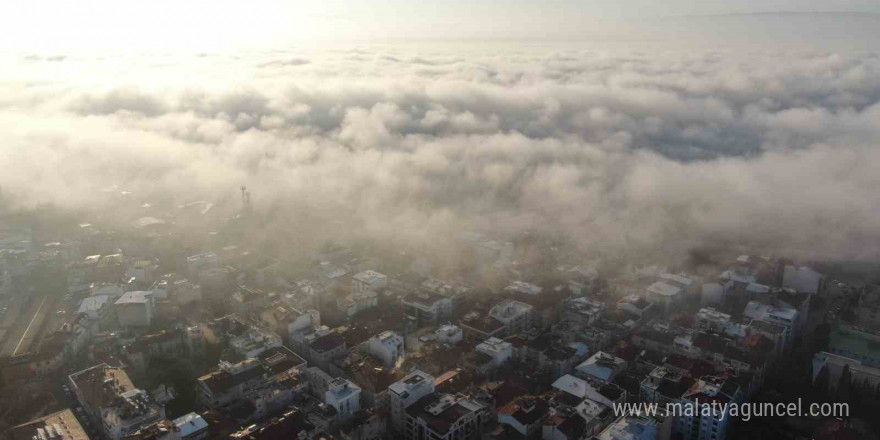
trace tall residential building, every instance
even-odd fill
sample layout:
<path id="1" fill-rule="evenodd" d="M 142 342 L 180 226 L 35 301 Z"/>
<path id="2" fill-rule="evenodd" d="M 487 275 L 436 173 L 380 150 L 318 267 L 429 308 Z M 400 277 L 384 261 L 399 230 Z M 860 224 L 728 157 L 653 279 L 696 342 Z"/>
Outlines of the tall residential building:
<path id="1" fill-rule="evenodd" d="M 343 420 L 349 419 L 355 413 L 360 409 L 360 400 L 361 388 L 345 378 L 336 378 L 329 383 L 327 391 L 325 391 L 325 403 L 336 409 L 338 417 Z"/>
<path id="2" fill-rule="evenodd" d="M 402 433 L 406 419 L 406 411 L 410 406 L 424 397 L 433 393 L 435 389 L 434 378 L 426 373 L 417 370 L 409 374 L 401 380 L 389 386 L 389 396 L 391 412 L 391 430 L 397 433 Z"/>
<path id="3" fill-rule="evenodd" d="M 482 435 L 482 427 L 491 415 L 487 407 L 476 401 L 457 395 L 438 393 L 433 393 L 420 399 L 406 409 L 404 426 L 402 434 L 405 440 L 473 440 L 480 439 Z"/>
<path id="4" fill-rule="evenodd" d="M 729 380 L 712 376 L 705 376 L 693 384 L 689 390 L 681 396 L 681 414 L 676 422 L 675 432 L 677 436 L 684 440 L 725 440 L 728 426 L 731 417 L 729 413 L 730 403 L 740 403 L 745 397 L 739 385 Z"/>
<path id="5" fill-rule="evenodd" d="M 69 375 L 70 389 L 94 423 L 102 428 L 107 437 L 113 440 L 118 440 L 166 417 L 164 406 L 154 400 L 144 391 L 136 388 L 122 369 L 103 364 Z"/>

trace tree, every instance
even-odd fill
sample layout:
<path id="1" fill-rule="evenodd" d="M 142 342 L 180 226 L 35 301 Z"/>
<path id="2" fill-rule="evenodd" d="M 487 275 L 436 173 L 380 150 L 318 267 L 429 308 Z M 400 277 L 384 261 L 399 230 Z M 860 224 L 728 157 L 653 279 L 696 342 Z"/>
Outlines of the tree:
<path id="1" fill-rule="evenodd" d="M 820 370 L 817 374 L 813 382 L 813 389 L 818 401 L 819 400 L 826 395 L 827 395 L 828 391 L 830 377 L 828 369 L 824 364 Z"/>
<path id="2" fill-rule="evenodd" d="M 852 374 L 849 365 L 845 364 L 844 366 L 838 382 L 837 393 L 837 397 L 839 401 L 844 402 L 850 402 L 852 398 Z"/>

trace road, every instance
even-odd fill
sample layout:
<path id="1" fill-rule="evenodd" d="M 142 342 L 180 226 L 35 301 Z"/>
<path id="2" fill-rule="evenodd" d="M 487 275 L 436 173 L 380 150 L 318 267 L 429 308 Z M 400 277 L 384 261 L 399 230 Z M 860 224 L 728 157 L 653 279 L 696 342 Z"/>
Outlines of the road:
<path id="1" fill-rule="evenodd" d="M 45 304 L 47 297 L 44 296 L 40 302 L 40 304 L 35 312 L 33 316 L 30 320 L 21 337 L 12 352 L 12 356 L 16 356 L 21 348 L 23 343 L 27 340 L 33 338 L 38 329 L 40 324 L 38 322 L 37 328 L 34 328 L 34 324 L 38 319 Z M 29 344 L 24 346 L 26 350 L 28 348 Z M 42 321 L 42 318 L 39 320 Z"/>
<path id="2" fill-rule="evenodd" d="M 54 301 L 49 295 L 44 295 L 30 301 L 22 303 L 15 316 L 7 317 L 15 320 L 7 330 L 4 343 L 0 347 L 0 356 L 11 356 L 24 353 L 29 349 L 30 344 L 39 333 L 45 318 L 49 312 Z"/>

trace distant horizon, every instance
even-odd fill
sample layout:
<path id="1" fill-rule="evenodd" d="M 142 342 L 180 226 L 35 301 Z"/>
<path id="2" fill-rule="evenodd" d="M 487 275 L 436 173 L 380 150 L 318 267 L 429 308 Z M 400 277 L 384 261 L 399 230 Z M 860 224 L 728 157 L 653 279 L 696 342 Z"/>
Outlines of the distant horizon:
<path id="1" fill-rule="evenodd" d="M 278 46 L 288 43 L 308 43 L 398 41 L 595 41 L 710 38 L 717 40 L 742 38 L 749 29 L 685 29 L 673 27 L 678 20 L 732 19 L 724 26 L 737 26 L 736 20 L 803 17 L 822 21 L 821 28 L 811 32 L 788 28 L 792 23 L 764 24 L 760 38 L 818 39 L 824 35 L 858 32 L 861 39 L 880 35 L 872 29 L 860 29 L 862 19 L 873 19 L 880 15 L 880 6 L 854 0 L 834 1 L 836 8 L 824 8 L 781 0 L 750 5 L 739 2 L 735 11 L 725 2 L 692 2 L 678 0 L 659 7 L 643 0 L 616 2 L 601 1 L 587 5 L 559 0 L 539 4 L 518 0 L 508 7 L 494 0 L 440 2 L 436 0 L 414 3 L 392 0 L 370 4 L 347 0 L 278 3 L 273 0 L 259 0 L 246 10 L 200 0 L 187 0 L 176 3 L 173 14 L 162 8 L 162 3 L 143 5 L 105 0 L 93 0 L 76 6 L 55 0 L 38 0 L 15 8 L 0 18 L 0 51 L 109 49 L 130 50 L 184 49 L 227 50 L 232 48 Z M 849 29 L 845 20 L 851 20 L 857 29 Z M 84 8 L 85 3 L 93 5 L 91 10 Z"/>

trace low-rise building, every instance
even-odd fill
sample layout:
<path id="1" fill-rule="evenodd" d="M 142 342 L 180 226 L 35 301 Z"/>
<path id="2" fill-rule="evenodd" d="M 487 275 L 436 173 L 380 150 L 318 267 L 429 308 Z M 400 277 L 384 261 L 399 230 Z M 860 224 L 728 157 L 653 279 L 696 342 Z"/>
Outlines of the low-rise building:
<path id="1" fill-rule="evenodd" d="M 154 440 L 204 440 L 209 438 L 210 432 L 207 421 L 194 411 L 169 421 L 165 420 L 161 421 L 142 430 L 140 435 L 130 435 L 123 440 L 135 439 Z"/>
<path id="2" fill-rule="evenodd" d="M 812 373 L 813 381 L 816 382 L 824 368 L 828 376 L 827 384 L 830 390 L 835 390 L 839 386 L 841 377 L 845 368 L 848 368 L 852 383 L 857 384 L 868 389 L 875 389 L 880 383 L 880 368 L 865 365 L 859 360 L 845 357 L 823 351 L 814 355 L 812 363 Z"/>
<path id="3" fill-rule="evenodd" d="M 95 295 L 84 298 L 81 302 L 77 311 L 77 313 L 84 313 L 91 321 L 102 321 L 110 314 L 112 301 L 110 295 Z"/>
<path id="4" fill-rule="evenodd" d="M 575 368 L 576 374 L 581 377 L 590 380 L 595 380 L 606 383 L 611 383 L 616 375 L 627 369 L 627 362 L 623 359 L 614 356 L 604 352 L 600 351 L 595 353 L 582 363 Z"/>
<path id="5" fill-rule="evenodd" d="M 122 369 L 102 364 L 70 375 L 69 380 L 71 390 L 92 421 L 103 429 L 104 434 L 111 439 L 116 440 L 133 433 L 144 427 L 165 419 L 165 407 L 154 400 L 144 391 L 136 388 Z"/>
<path id="6" fill-rule="evenodd" d="M 155 306 L 155 301 L 151 292 L 145 291 L 130 291 L 122 295 L 114 304 L 116 315 L 121 327 L 149 327 L 154 316 Z"/>
<path id="7" fill-rule="evenodd" d="M 36 439 L 57 440 L 89 440 L 89 437 L 80 424 L 73 412 L 69 408 L 61 411 L 55 412 L 14 427 L 9 430 L 8 434 L 12 440 L 32 440 Z"/>
<path id="8" fill-rule="evenodd" d="M 880 333 L 866 329 L 842 325 L 839 325 L 831 331 L 829 337 L 828 352 L 848 358 L 860 361 L 863 365 L 876 368 L 880 368 Z"/>

